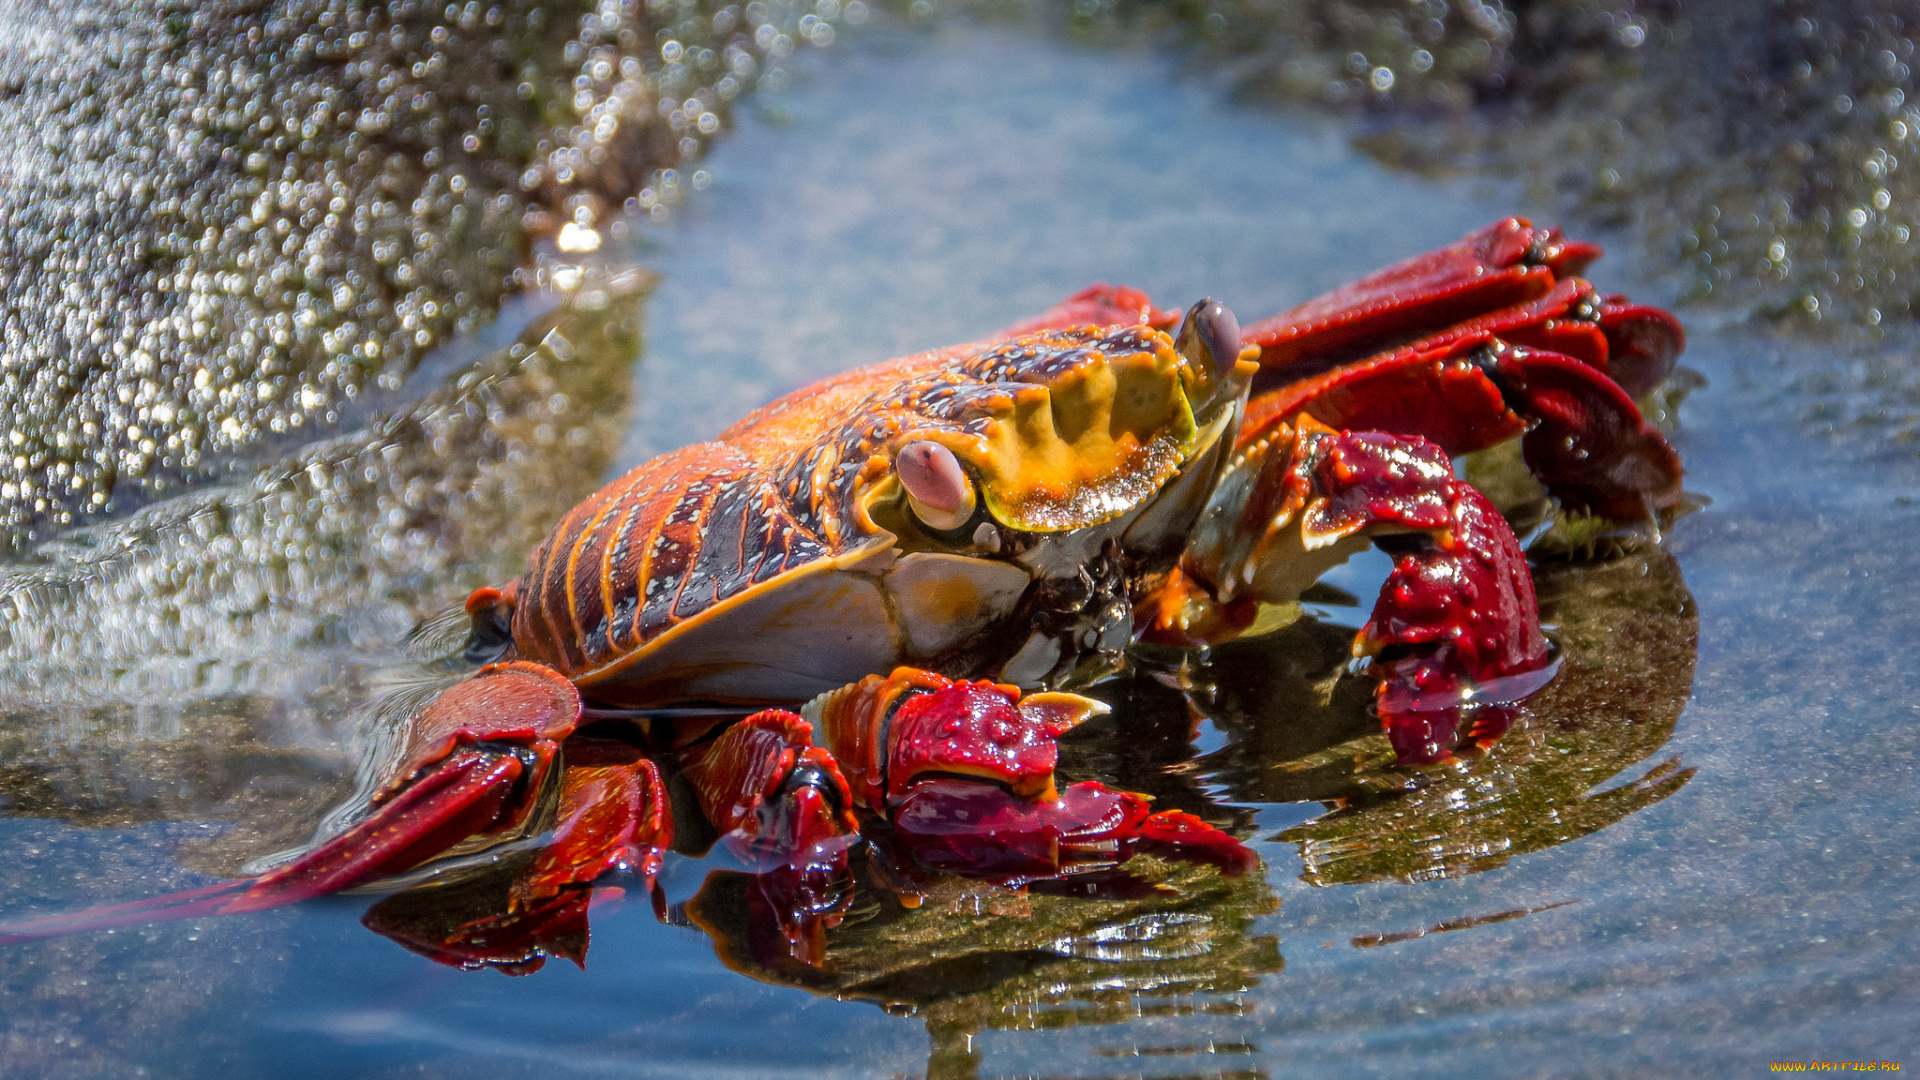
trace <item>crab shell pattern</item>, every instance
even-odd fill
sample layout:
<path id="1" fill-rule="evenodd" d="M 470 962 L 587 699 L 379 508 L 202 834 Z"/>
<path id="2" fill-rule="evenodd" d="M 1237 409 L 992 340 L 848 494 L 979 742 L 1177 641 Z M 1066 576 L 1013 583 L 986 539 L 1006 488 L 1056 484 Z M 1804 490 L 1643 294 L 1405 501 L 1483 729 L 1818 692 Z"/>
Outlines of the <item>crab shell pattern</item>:
<path id="1" fill-rule="evenodd" d="M 655 706 L 682 701 L 790 704 L 900 665 L 978 675 L 984 658 L 1008 661 L 1008 681 L 1030 684 L 1053 667 L 1019 662 L 1035 652 L 1054 660 L 1050 645 L 980 641 L 1003 628 L 1037 579 L 1077 579 L 1085 565 L 1116 544 L 1133 578 L 1172 567 L 1213 486 L 1239 421 L 1257 350 L 1215 366 L 1203 348 L 1184 356 L 1162 329 L 1138 326 L 1050 330 L 997 344 L 945 348 L 845 374 L 771 403 L 709 441 L 646 462 L 571 511 L 535 553 L 515 596 L 510 633 L 518 656 L 550 665 L 598 704 Z M 962 465 L 969 512 L 936 529 L 917 511 L 894 466 L 897 453 L 915 444 L 943 447 Z M 1106 629 L 1123 637 L 1131 628 L 1122 608 Z"/>

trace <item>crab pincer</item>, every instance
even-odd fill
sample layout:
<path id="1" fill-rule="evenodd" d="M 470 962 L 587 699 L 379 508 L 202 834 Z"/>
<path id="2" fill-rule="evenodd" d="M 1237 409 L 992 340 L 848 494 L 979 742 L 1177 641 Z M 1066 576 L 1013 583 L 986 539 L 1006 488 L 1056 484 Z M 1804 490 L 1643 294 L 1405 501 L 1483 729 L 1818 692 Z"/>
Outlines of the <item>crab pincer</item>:
<path id="1" fill-rule="evenodd" d="M 1551 655 L 1538 624 L 1537 605 L 1524 553 L 1504 520 L 1476 489 L 1455 477 L 1446 453 L 1424 439 L 1373 432 L 1334 431 L 1304 414 L 1242 445 L 1222 482 L 1220 499 L 1203 517 L 1178 574 L 1140 606 L 1142 638 L 1180 644 L 1224 640 L 1251 623 L 1250 607 L 1296 601 L 1307 584 L 1372 541 L 1397 559 L 1355 647 L 1356 656 L 1370 658 L 1381 676 L 1376 709 L 1402 764 L 1432 764 L 1469 745 L 1489 746 L 1512 723 L 1511 705 L 1542 686 L 1551 675 Z"/>
<path id="2" fill-rule="evenodd" d="M 661 866 L 664 849 L 672 839 L 672 820 L 659 768 L 628 745 L 604 740 L 573 737 L 565 743 L 566 767 L 561 776 L 552 822 L 543 835 L 544 843 L 516 867 L 503 895 L 495 889 L 481 916 L 450 921 L 440 917 L 442 905 L 422 902 L 440 889 L 412 889 L 376 903 L 361 919 L 365 926 L 438 963 L 470 969 L 485 967 L 516 975 L 539 970 L 548 956 L 563 956 L 584 968 L 590 908 L 625 895 L 625 886 L 606 882 L 609 872 L 627 870 L 648 887 Z M 445 905 L 450 910 L 463 910 L 463 905 Z"/>
<path id="3" fill-rule="evenodd" d="M 1113 866 L 1139 848 L 1214 863 L 1235 874 L 1254 865 L 1254 856 L 1230 836 L 1181 811 L 1151 812 L 1148 797 L 1087 781 L 1057 788 L 1058 737 L 1109 707 L 1074 693 L 1046 692 L 1023 695 L 1016 687 L 984 681 L 956 681 L 913 668 L 899 668 L 887 676 L 875 676 L 811 702 L 805 711 L 817 718 L 819 734 L 845 768 L 856 804 L 891 825 L 891 837 L 923 869 L 1022 885 L 1056 879 L 1091 866 Z"/>
<path id="4" fill-rule="evenodd" d="M 379 782 L 365 818 L 285 864 L 252 878 L 130 903 L 0 927 L 0 944 L 143 922 L 254 911 L 295 903 L 399 874 L 466 846 L 485 846 L 520 837 L 536 823 L 535 812 L 558 788 L 560 813 L 543 849 L 515 887 L 509 917 L 553 908 L 611 868 L 624 866 L 651 876 L 671 833 L 658 771 L 645 759 L 577 772 L 556 786 L 561 744 L 575 729 L 581 709 L 578 693 L 568 681 L 541 665 L 518 662 L 490 666 L 441 693 L 407 726 L 405 743 Z"/>

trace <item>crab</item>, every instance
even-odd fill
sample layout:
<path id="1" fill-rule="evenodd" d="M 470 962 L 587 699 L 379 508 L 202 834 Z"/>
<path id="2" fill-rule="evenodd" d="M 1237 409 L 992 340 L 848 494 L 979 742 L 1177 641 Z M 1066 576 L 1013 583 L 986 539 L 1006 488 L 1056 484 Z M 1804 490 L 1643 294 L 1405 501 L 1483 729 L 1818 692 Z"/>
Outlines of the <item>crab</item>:
<path id="1" fill-rule="evenodd" d="M 1107 707 L 1076 692 L 1120 670 L 1137 644 L 1195 650 L 1268 629 L 1329 569 L 1372 543 L 1395 563 L 1352 652 L 1378 676 L 1376 710 L 1401 765 L 1418 768 L 1493 745 L 1553 670 L 1523 549 L 1498 510 L 1455 472 L 1452 457 L 1518 438 L 1525 463 L 1564 510 L 1622 522 L 1659 521 L 1681 503 L 1678 456 L 1633 403 L 1668 375 L 1685 339 L 1671 314 L 1600 293 L 1578 275 L 1600 250 L 1514 217 L 1244 329 L 1217 300 L 1164 311 L 1137 289 L 1099 284 L 996 336 L 848 372 L 773 401 L 708 441 L 649 460 L 571 510 L 530 557 L 525 576 L 468 598 L 470 676 L 446 689 L 408 722 L 358 822 L 270 872 L 200 890 L 0 928 L 0 943 L 162 918 L 259 910 L 376 882 L 480 850 L 516 852 L 501 910 L 396 937 L 445 963 L 510 966 L 583 927 L 595 884 L 622 871 L 648 889 L 678 831 L 710 830 L 756 873 L 765 926 L 793 960 L 816 964 L 840 910 L 849 849 L 870 839 L 881 879 L 909 907 L 926 875 L 955 874 L 1014 888 L 1088 880 L 1144 849 L 1242 874 L 1255 860 L 1231 835 L 1130 792 L 1056 781 L 1060 737 Z"/>

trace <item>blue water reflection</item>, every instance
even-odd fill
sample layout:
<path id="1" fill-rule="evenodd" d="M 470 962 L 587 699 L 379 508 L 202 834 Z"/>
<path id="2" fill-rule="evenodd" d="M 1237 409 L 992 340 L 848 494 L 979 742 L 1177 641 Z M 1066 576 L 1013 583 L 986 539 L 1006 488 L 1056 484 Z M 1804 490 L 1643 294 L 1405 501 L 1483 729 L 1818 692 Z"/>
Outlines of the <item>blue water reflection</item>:
<path id="1" fill-rule="evenodd" d="M 1772 343 L 1699 312 L 1687 361 L 1713 384 L 1686 404 L 1678 446 L 1711 509 L 1680 522 L 1669 541 L 1701 612 L 1695 695 L 1673 738 L 1640 772 L 1672 757 L 1699 771 L 1690 784 L 1609 828 L 1464 878 L 1312 887 L 1295 843 L 1257 840 L 1280 911 L 1254 919 L 1253 933 L 1277 936 L 1286 966 L 1246 985 L 1140 1007 L 1129 1023 L 1016 1023 L 968 1036 L 964 1054 L 981 1076 L 1364 1075 L 1589 1075 L 1753 1073 L 1775 1058 L 1897 1058 L 1914 1043 L 1920 872 L 1916 867 L 1920 594 L 1910 564 L 1919 523 L 1912 461 L 1865 463 L 1807 436 L 1773 400 Z M 931 38 L 872 38 L 802 72 L 790 94 L 761 103 L 709 160 L 714 186 L 637 242 L 641 259 L 665 275 L 647 310 L 647 354 L 617 467 L 714 433 L 751 406 L 832 371 L 994 330 L 1101 278 L 1142 286 L 1171 307 L 1210 293 L 1249 320 L 1513 211 L 1516 191 L 1392 174 L 1356 154 L 1334 126 L 1232 108 L 1209 85 L 1143 55 L 1076 50 L 990 30 L 948 29 Z M 644 902 L 596 911 L 589 969 L 555 963 L 522 980 L 445 971 L 360 928 L 365 900 L 345 897 L 255 917 L 120 931 L 0 958 L 0 972 L 34 966 L 34 1024 L 71 1031 L 63 1072 L 111 1076 L 134 1064 L 156 1076 L 917 1075 L 927 1068 L 930 1035 L 921 1020 L 744 978 L 722 967 L 703 934 L 658 923 Z M 46 888 L 93 862 L 125 863 L 128 896 L 154 892 L 189 824 L 97 831 L 0 818 L 0 851 L 46 850 Z M 1320 813 L 1318 803 L 1250 806 L 1264 839 Z M 1600 265 L 1601 285 L 1660 300 L 1619 260 Z M 119 981 L 113 990 L 66 985 L 43 971 L 65 963 Z M 1455 929 L 1451 921 L 1525 909 L 1536 914 Z"/>

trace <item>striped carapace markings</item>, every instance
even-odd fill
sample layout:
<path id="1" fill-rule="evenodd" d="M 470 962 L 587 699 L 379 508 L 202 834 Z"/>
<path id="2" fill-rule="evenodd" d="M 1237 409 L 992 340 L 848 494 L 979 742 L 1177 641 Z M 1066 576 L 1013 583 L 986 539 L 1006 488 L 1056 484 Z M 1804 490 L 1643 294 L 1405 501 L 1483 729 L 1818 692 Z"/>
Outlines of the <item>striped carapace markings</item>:
<path id="1" fill-rule="evenodd" d="M 789 570 L 851 550 L 872 536 L 858 512 L 861 498 L 889 470 L 892 453 L 910 433 L 936 431 L 978 435 L 1011 407 L 1016 395 L 1108 358 L 1166 348 L 1165 336 L 1142 326 L 1100 330 L 1084 328 L 1038 334 L 997 345 L 950 347 L 848 373 L 765 406 L 709 442 L 688 446 L 642 464 L 572 510 L 532 556 L 520 587 L 512 631 L 519 653 L 577 678 L 615 662 L 677 625 Z"/>

